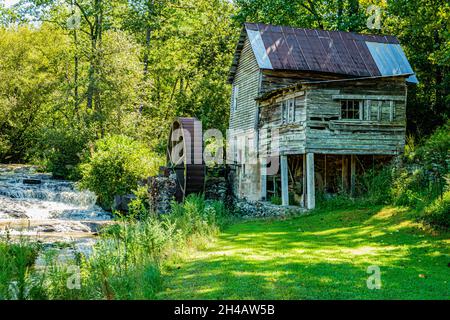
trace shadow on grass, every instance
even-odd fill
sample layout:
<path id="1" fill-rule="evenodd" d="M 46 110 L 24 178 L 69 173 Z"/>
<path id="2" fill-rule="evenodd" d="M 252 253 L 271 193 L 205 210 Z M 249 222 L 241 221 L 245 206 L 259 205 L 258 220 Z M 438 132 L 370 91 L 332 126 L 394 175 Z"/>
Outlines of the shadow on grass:
<path id="1" fill-rule="evenodd" d="M 279 221 L 251 221 L 230 226 L 212 247 L 197 253 L 179 266 L 168 271 L 165 290 L 160 294 L 160 298 L 181 299 L 412 299 L 447 298 L 450 291 L 448 279 L 449 272 L 446 236 L 435 238 L 423 234 L 412 224 L 404 219 L 405 210 L 389 208 L 372 208 L 348 212 L 344 210 L 329 212 L 321 212 L 308 216 Z M 366 282 L 368 277 L 367 266 L 378 265 L 381 270 L 382 290 L 368 290 Z"/>

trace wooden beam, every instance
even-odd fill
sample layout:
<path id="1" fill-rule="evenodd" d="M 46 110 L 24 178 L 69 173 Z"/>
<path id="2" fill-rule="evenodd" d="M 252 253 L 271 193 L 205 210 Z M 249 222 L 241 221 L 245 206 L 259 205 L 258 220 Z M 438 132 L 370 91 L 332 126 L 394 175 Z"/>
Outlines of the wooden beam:
<path id="1" fill-rule="evenodd" d="M 351 191 L 351 195 L 353 196 L 355 195 L 356 185 L 356 155 L 351 155 Z"/>
<path id="2" fill-rule="evenodd" d="M 282 205 L 284 206 L 288 206 L 289 204 L 288 180 L 288 164 L 287 157 L 288 156 L 284 155 L 280 157 L 281 159 L 281 185 L 282 201 Z"/>
<path id="3" fill-rule="evenodd" d="M 324 188 L 323 192 L 326 192 L 327 190 L 327 156 L 325 153 L 324 158 Z"/>
<path id="4" fill-rule="evenodd" d="M 348 169 L 348 159 L 347 155 L 342 155 L 342 188 L 344 191 L 348 191 Z"/>
<path id="5" fill-rule="evenodd" d="M 306 154 L 303 154 L 302 161 L 303 159 L 303 164 L 302 168 L 303 172 L 302 174 L 303 186 L 303 207 L 306 208 L 307 206 L 307 190 L 306 167 Z"/>
<path id="6" fill-rule="evenodd" d="M 260 168 L 261 190 L 261 194 L 260 196 L 261 200 L 267 200 L 267 159 L 265 158 L 261 158 L 260 164 Z"/>
<path id="7" fill-rule="evenodd" d="M 314 154 L 312 153 L 307 153 L 306 155 L 307 179 L 307 209 L 314 209 L 315 207 L 315 182 L 314 161 Z"/>
<path id="8" fill-rule="evenodd" d="M 337 95 L 332 95 L 332 99 L 335 100 L 340 100 L 344 99 L 351 100 L 365 100 L 386 101 L 405 101 L 405 97 L 400 95 L 371 95 L 351 94 L 341 94 Z"/>

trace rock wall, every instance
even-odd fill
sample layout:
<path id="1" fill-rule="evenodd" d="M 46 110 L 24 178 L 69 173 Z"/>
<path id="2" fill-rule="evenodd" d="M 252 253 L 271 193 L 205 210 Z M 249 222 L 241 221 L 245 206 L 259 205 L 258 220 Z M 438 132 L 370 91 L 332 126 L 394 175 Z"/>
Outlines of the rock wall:
<path id="1" fill-rule="evenodd" d="M 306 210 L 300 207 L 293 206 L 285 207 L 277 205 L 272 204 L 268 202 L 258 201 L 250 201 L 243 199 L 236 199 L 234 207 L 235 207 L 234 212 L 238 215 L 244 218 L 255 218 L 278 217 L 297 215 L 302 214 L 306 212 Z"/>
<path id="2" fill-rule="evenodd" d="M 166 214 L 170 212 L 171 206 L 171 202 L 175 199 L 176 187 L 176 179 L 172 176 L 167 177 L 165 176 L 159 176 L 155 177 L 149 177 L 147 183 L 150 208 L 153 211 L 159 214 Z"/>

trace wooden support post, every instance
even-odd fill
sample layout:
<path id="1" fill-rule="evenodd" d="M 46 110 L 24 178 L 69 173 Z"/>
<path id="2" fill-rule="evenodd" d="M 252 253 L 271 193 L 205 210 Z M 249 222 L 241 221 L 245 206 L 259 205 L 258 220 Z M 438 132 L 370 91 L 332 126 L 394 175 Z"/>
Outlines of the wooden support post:
<path id="1" fill-rule="evenodd" d="M 303 207 L 306 208 L 307 206 L 307 181 L 306 177 L 307 173 L 306 168 L 306 154 L 304 154 L 302 158 L 303 160 L 303 165 L 302 167 L 303 173 L 302 177 L 303 181 Z"/>
<path id="2" fill-rule="evenodd" d="M 307 209 L 314 209 L 315 207 L 315 182 L 314 161 L 314 154 L 312 153 L 307 153 L 306 156 L 307 178 Z"/>
<path id="3" fill-rule="evenodd" d="M 351 195 L 353 196 L 355 195 L 356 185 L 356 155 L 351 155 L 351 191 Z"/>
<path id="4" fill-rule="evenodd" d="M 261 192 L 260 198 L 264 201 L 267 200 L 267 158 L 261 158 L 260 165 Z"/>
<path id="5" fill-rule="evenodd" d="M 289 180 L 288 175 L 288 165 L 287 156 L 284 155 L 280 157 L 281 159 L 281 185 L 282 201 L 282 205 L 284 206 L 288 206 L 289 204 L 289 199 L 288 184 Z"/>
<path id="6" fill-rule="evenodd" d="M 326 193 L 327 191 L 327 156 L 325 153 L 324 158 L 324 185 L 323 192 Z"/>
<path id="7" fill-rule="evenodd" d="M 348 191 L 348 159 L 346 155 L 343 155 L 342 158 L 342 187 L 343 191 Z"/>

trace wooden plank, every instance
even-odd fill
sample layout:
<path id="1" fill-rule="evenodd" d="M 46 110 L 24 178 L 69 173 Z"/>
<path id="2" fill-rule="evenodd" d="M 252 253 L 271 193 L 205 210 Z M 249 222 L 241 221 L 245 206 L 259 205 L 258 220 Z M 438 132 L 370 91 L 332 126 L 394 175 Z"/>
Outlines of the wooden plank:
<path id="1" fill-rule="evenodd" d="M 303 159 L 303 164 L 302 168 L 303 172 L 302 178 L 303 182 L 303 207 L 306 208 L 307 206 L 307 180 L 306 175 L 307 177 L 306 168 L 306 154 L 303 154 L 302 161 Z"/>
<path id="2" fill-rule="evenodd" d="M 348 191 L 348 159 L 347 155 L 343 155 L 342 158 L 342 188 L 344 191 Z"/>
<path id="3" fill-rule="evenodd" d="M 284 206 L 288 206 L 289 204 L 288 180 L 288 165 L 287 156 L 283 154 L 280 158 L 281 162 L 281 185 L 282 201 L 282 205 Z"/>
<path id="4" fill-rule="evenodd" d="M 260 162 L 261 170 L 260 178 L 261 180 L 261 196 L 260 196 L 263 201 L 267 200 L 267 159 L 265 158 L 261 158 L 261 164 Z"/>
<path id="5" fill-rule="evenodd" d="M 337 95 L 332 95 L 332 99 L 335 100 L 347 99 L 348 100 L 371 100 L 380 101 L 378 100 L 385 101 L 405 101 L 405 96 L 403 95 L 378 95 L 356 94 L 339 94 Z"/>
<path id="6" fill-rule="evenodd" d="M 356 186 L 356 157 L 355 155 L 351 155 L 351 177 L 350 181 L 351 185 L 351 195 L 354 196 L 355 196 Z"/>
<path id="7" fill-rule="evenodd" d="M 307 209 L 311 210 L 315 208 L 315 182 L 314 161 L 314 154 L 312 153 L 307 153 L 306 156 L 306 164 L 307 170 L 306 174 L 307 178 Z"/>

